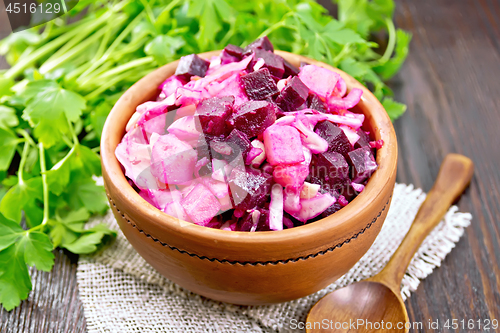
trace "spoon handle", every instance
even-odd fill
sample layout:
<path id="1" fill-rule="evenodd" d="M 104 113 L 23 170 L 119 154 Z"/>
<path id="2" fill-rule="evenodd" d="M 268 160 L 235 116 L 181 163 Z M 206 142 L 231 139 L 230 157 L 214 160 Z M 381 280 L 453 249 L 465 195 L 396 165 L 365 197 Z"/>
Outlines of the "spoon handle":
<path id="1" fill-rule="evenodd" d="M 384 269 L 370 280 L 384 283 L 395 291 L 399 291 L 401 282 L 408 266 L 411 260 L 425 238 L 439 223 L 453 202 L 458 198 L 468 185 L 472 177 L 474 166 L 472 161 L 468 158 L 462 155 L 456 154 L 448 154 L 442 162 L 436 181 L 419 210 L 410 229 L 400 245 Z"/>

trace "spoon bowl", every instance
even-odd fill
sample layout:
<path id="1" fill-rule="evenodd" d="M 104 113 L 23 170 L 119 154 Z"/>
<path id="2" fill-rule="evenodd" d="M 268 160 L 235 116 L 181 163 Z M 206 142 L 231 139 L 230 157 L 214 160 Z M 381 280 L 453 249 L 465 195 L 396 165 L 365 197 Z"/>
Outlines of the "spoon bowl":
<path id="1" fill-rule="evenodd" d="M 308 314 L 306 329 L 307 333 L 318 332 L 377 332 L 381 331 L 402 332 L 408 332 L 410 324 L 405 306 L 401 296 L 400 287 L 402 279 L 411 260 L 425 238 L 439 223 L 451 204 L 456 201 L 468 185 L 472 177 L 474 166 L 472 161 L 463 155 L 449 154 L 444 159 L 433 187 L 420 208 L 410 229 L 400 245 L 383 270 L 376 275 L 366 280 L 335 291 L 325 296 L 316 303 Z"/>
<path id="2" fill-rule="evenodd" d="M 306 332 L 372 332 L 380 330 L 389 330 L 392 332 L 407 332 L 406 326 L 409 321 L 407 312 L 403 301 L 400 295 L 389 287 L 379 282 L 366 280 L 337 290 L 327 295 L 320 300 L 316 304 L 310 312 L 307 320 L 311 328 Z M 328 324 L 325 324 L 325 318 L 332 318 L 335 313 L 334 319 L 328 320 Z"/>

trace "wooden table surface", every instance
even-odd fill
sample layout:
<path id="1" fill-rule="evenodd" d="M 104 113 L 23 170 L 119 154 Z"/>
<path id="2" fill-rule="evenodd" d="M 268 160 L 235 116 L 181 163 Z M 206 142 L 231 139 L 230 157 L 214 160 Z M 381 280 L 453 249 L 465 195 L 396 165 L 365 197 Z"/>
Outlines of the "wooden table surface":
<path id="1" fill-rule="evenodd" d="M 441 328 L 425 332 L 481 332 L 477 327 L 477 320 L 496 319 L 500 321 L 500 131 L 500 104 L 497 99 L 500 91 L 500 2 L 492 0 L 402 0 L 397 3 L 396 25 L 413 33 L 410 55 L 401 72 L 390 84 L 394 87 L 397 100 L 407 103 L 408 111 L 395 125 L 399 141 L 399 155 L 398 182 L 411 183 L 427 191 L 431 188 L 443 157 L 450 152 L 460 153 L 470 157 L 476 164 L 475 175 L 470 187 L 458 204 L 461 211 L 473 213 L 473 221 L 455 248 L 435 271 L 421 283 L 418 289 L 406 303 L 411 321 L 427 323 L 438 320 Z M 55 267 L 51 273 L 33 272 L 32 278 L 34 289 L 20 307 L 10 312 L 0 309 L 0 332 L 86 332 L 86 325 L 82 305 L 79 300 L 76 279 L 77 259 L 57 250 Z M 451 319 L 476 321 L 476 329 L 443 329 L 444 322 Z M 5 14 L 0 12 L 0 37 L 5 36 L 8 29 Z M 0 58 L 0 68 L 5 68 L 5 63 Z"/>

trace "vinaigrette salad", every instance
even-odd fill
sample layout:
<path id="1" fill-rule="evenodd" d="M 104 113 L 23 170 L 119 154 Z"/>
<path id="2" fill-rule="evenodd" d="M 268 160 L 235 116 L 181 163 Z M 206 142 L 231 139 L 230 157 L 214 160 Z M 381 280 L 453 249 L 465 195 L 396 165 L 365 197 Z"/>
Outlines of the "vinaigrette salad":
<path id="1" fill-rule="evenodd" d="M 194 54 L 180 58 L 175 74 L 160 84 L 157 99 L 138 106 L 127 125 L 126 132 L 115 153 L 130 183 L 147 202 L 169 215 L 203 226 L 225 230 L 254 232 L 286 229 L 312 222 L 330 215 L 343 208 L 362 191 L 371 175 L 378 168 L 375 158 L 376 149 L 384 145 L 382 141 L 370 141 L 369 134 L 361 130 L 365 115 L 349 111 L 360 102 L 363 90 L 354 88 L 347 92 L 346 83 L 339 74 L 324 68 L 304 63 L 299 69 L 276 54 L 268 38 L 264 36 L 243 49 L 230 44 L 217 56 L 207 61 Z"/>

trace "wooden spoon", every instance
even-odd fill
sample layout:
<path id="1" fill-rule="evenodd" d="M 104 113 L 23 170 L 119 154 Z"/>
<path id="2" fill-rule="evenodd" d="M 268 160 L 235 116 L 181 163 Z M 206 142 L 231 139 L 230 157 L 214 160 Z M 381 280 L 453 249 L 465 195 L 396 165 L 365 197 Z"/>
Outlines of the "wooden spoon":
<path id="1" fill-rule="evenodd" d="M 306 326 L 306 332 L 376 332 L 380 331 L 403 332 L 408 332 L 411 326 L 405 306 L 401 296 L 400 285 L 409 263 L 425 238 L 439 223 L 452 203 L 458 198 L 468 185 L 471 179 L 474 167 L 473 163 L 469 158 L 456 154 L 449 154 L 445 158 L 441 166 L 435 183 L 419 210 L 411 227 L 401 244 L 383 270 L 373 277 L 337 290 L 325 296 L 314 305 L 308 314 Z"/>

